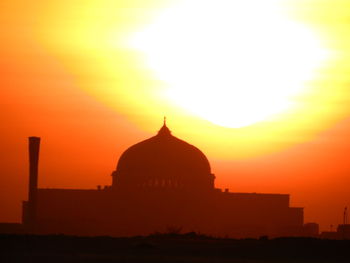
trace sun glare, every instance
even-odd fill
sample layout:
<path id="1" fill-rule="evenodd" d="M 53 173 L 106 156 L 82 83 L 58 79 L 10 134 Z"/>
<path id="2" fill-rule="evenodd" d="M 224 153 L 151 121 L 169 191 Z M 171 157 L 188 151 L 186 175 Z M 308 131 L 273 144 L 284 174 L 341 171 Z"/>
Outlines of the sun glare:
<path id="1" fill-rule="evenodd" d="M 157 78 L 166 83 L 166 96 L 170 102 L 194 115 L 223 127 L 239 128 L 272 118 L 280 113 L 297 106 L 295 98 L 306 90 L 308 81 L 312 80 L 317 69 L 325 58 L 326 54 L 315 34 L 304 25 L 291 20 L 284 14 L 279 1 L 275 0 L 266 1 L 252 0 L 241 1 L 225 0 L 208 1 L 202 0 L 190 0 L 164 10 L 151 24 L 132 36 L 130 45 L 145 54 L 148 66 L 155 72 Z"/>

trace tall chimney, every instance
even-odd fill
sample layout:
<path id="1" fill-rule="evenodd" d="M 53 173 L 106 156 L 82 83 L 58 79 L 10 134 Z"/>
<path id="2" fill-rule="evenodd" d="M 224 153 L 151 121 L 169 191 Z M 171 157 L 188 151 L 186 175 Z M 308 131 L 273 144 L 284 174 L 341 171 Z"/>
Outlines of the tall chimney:
<path id="1" fill-rule="evenodd" d="M 36 220 L 37 200 L 37 196 L 38 174 L 38 165 L 39 157 L 40 141 L 40 137 L 29 137 L 29 185 L 28 208 L 28 223 L 32 226 L 30 227 L 34 227 Z"/>

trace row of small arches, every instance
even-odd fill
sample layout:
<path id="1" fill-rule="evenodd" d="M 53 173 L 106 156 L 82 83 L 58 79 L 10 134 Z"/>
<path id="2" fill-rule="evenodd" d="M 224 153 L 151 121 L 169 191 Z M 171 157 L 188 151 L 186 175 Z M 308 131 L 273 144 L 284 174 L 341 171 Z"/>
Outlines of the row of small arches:
<path id="1" fill-rule="evenodd" d="M 140 184 L 139 186 L 143 188 L 179 188 L 183 187 L 183 184 L 176 179 L 168 178 L 170 179 L 161 178 L 163 179 L 154 178 L 150 178 L 150 179 L 141 183 Z"/>

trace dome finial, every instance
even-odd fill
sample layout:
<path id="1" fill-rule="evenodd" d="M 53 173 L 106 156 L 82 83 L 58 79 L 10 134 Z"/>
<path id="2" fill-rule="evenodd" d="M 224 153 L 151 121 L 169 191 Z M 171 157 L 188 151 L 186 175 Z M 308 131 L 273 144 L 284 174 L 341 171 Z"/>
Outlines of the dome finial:
<path id="1" fill-rule="evenodd" d="M 167 126 L 166 125 L 166 116 L 164 116 L 163 122 L 163 126 L 161 128 L 158 132 L 158 135 L 164 135 L 162 136 L 167 135 L 171 135 L 171 133 Z"/>

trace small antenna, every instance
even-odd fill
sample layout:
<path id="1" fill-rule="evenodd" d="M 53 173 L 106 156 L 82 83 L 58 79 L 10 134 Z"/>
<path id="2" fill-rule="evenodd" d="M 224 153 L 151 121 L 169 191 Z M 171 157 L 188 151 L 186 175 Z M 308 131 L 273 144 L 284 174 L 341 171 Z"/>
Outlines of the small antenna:
<path id="1" fill-rule="evenodd" d="M 345 226 L 348 222 L 347 223 L 348 219 L 348 215 L 347 211 L 348 213 L 347 208 L 346 206 L 344 209 L 343 223 Z"/>
<path id="2" fill-rule="evenodd" d="M 164 118 L 163 125 L 166 126 L 166 116 L 164 116 Z"/>

